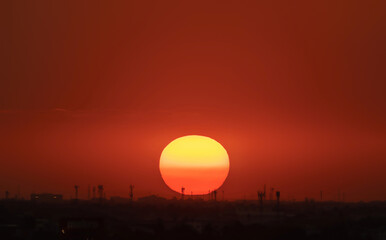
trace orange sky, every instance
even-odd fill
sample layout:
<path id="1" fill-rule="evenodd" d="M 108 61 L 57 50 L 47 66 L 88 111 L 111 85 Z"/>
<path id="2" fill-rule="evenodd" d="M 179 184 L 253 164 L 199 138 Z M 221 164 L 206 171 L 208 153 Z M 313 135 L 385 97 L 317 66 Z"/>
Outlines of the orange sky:
<path id="1" fill-rule="evenodd" d="M 386 200 L 386 67 L 386 1 L 299 1 L 295 3 L 288 1 L 193 1 L 148 1 L 64 1 L 1 1 L 0 6 L 1 29 L 0 114 L 0 192 L 9 189 L 14 195 L 18 185 L 25 196 L 32 192 L 57 192 L 69 197 L 73 192 L 73 184 L 79 184 L 82 197 L 87 195 L 87 185 L 105 184 L 106 194 L 128 196 L 128 184 L 134 184 L 136 195 L 157 194 L 170 197 L 174 193 L 163 183 L 158 167 L 160 154 L 165 146 L 176 137 L 192 134 L 209 136 L 220 142 L 228 151 L 231 166 L 229 175 L 222 188 L 226 198 L 257 198 L 256 192 L 266 184 L 281 190 L 283 198 L 319 197 L 319 190 L 324 190 L 326 199 L 337 199 L 338 191 L 345 192 L 346 200 Z"/>

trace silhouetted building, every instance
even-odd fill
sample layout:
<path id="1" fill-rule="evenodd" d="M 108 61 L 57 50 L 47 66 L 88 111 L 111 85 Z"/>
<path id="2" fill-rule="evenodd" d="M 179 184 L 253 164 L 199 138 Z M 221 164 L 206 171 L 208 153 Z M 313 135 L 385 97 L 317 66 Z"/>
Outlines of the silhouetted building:
<path id="1" fill-rule="evenodd" d="M 63 200 L 63 196 L 60 194 L 53 194 L 47 193 L 44 193 L 40 194 L 31 194 L 31 201 L 42 202 L 55 202 Z"/>
<path id="2" fill-rule="evenodd" d="M 111 196 L 110 199 L 111 202 L 114 203 L 121 204 L 126 203 L 130 203 L 131 201 L 131 199 L 130 198 L 126 198 L 118 196 Z"/>
<path id="3" fill-rule="evenodd" d="M 167 199 L 165 199 L 165 198 L 154 195 L 149 195 L 151 196 L 147 196 L 138 198 L 138 202 L 152 203 L 154 204 L 167 201 Z"/>
<path id="4" fill-rule="evenodd" d="M 386 235 L 385 227 L 386 217 L 384 213 L 385 202 L 354 203 L 318 202 L 314 204 L 312 200 L 308 203 L 302 202 L 282 201 L 279 209 L 273 206 L 276 202 L 264 206 L 264 212 L 260 211 L 258 203 L 254 200 L 228 201 L 219 203 L 208 201 L 188 199 L 179 202 L 179 196 L 169 200 L 153 195 L 141 198 L 131 204 L 129 198 L 111 197 L 111 201 L 101 205 L 91 201 L 85 201 L 79 204 L 69 204 L 73 201 L 60 201 L 56 203 L 33 203 L 25 201 L 0 201 L 0 239 L 22 240 L 27 239 L 87 239 L 91 240 L 106 239 L 217 239 L 248 239 L 252 236 L 259 236 L 265 240 L 284 239 L 363 239 L 384 240 Z M 35 194 L 31 197 L 54 199 L 54 194 Z M 280 192 L 276 191 L 276 198 L 280 200 Z M 264 191 L 259 191 L 261 199 Z"/>
<path id="5" fill-rule="evenodd" d="M 101 218 L 69 218 L 67 219 L 62 219 L 59 224 L 61 237 L 60 239 L 106 239 L 105 233 L 104 220 Z"/>

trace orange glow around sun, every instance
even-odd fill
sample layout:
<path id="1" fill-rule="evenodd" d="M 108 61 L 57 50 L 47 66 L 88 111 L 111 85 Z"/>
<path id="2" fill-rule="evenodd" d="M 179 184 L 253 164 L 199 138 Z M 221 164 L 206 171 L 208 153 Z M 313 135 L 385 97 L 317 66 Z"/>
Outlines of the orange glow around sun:
<path id="1" fill-rule="evenodd" d="M 160 171 L 163 179 L 167 185 L 173 190 L 177 192 L 181 192 L 181 187 L 185 188 L 185 194 L 201 195 L 217 189 L 224 183 L 229 171 L 229 157 L 224 147 L 216 141 L 208 137 L 195 135 L 190 135 L 175 139 L 165 147 L 161 155 L 160 162 Z"/>

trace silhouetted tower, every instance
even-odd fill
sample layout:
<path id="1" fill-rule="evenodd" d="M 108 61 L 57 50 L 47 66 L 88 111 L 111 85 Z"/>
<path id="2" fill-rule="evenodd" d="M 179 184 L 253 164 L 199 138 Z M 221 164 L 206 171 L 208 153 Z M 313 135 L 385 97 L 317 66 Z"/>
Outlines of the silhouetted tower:
<path id="1" fill-rule="evenodd" d="M 225 199 L 224 194 L 224 190 L 222 190 L 222 201 L 226 200 Z"/>
<path id="2" fill-rule="evenodd" d="M 104 192 L 103 194 L 104 189 L 103 185 L 98 185 L 98 192 L 100 200 L 102 200 L 104 197 Z"/>
<path id="3" fill-rule="evenodd" d="M 215 190 L 213 191 L 214 201 L 217 201 L 217 190 Z"/>
<path id="4" fill-rule="evenodd" d="M 130 186 L 130 192 L 129 197 L 130 195 L 130 201 L 133 201 L 133 193 L 134 185 L 130 185 L 129 188 Z"/>
<path id="5" fill-rule="evenodd" d="M 8 200 L 9 198 L 9 191 L 7 189 L 5 192 L 5 199 Z"/>
<path id="6" fill-rule="evenodd" d="M 280 191 L 276 191 L 277 205 L 277 207 L 279 207 L 280 201 Z"/>
<path id="7" fill-rule="evenodd" d="M 93 199 L 97 198 L 96 197 L 96 188 L 97 187 L 93 186 L 93 191 L 92 189 L 93 193 Z"/>
<path id="8" fill-rule="evenodd" d="M 263 203 L 264 193 L 259 191 L 258 192 L 258 197 L 260 208 L 261 212 L 263 208 Z"/>
<path id="9" fill-rule="evenodd" d="M 266 199 L 266 184 L 264 184 L 264 192 L 263 195 L 265 201 Z"/>
<path id="10" fill-rule="evenodd" d="M 183 186 L 181 189 L 181 199 L 183 200 L 184 199 L 184 195 L 185 189 Z"/>
<path id="11" fill-rule="evenodd" d="M 78 197 L 78 194 L 79 186 L 77 185 L 74 186 L 75 192 L 75 198 L 77 201 Z"/>
<path id="12" fill-rule="evenodd" d="M 91 194 L 91 187 L 92 186 L 88 185 L 88 200 L 90 200 Z"/>

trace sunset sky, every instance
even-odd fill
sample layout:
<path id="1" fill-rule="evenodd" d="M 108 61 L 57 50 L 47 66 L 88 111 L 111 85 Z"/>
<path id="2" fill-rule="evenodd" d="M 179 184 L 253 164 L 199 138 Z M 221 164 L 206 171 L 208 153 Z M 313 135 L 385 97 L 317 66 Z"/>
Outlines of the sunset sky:
<path id="1" fill-rule="evenodd" d="M 74 195 L 73 184 L 80 185 L 80 197 L 87 197 L 87 185 L 104 184 L 107 196 L 128 196 L 130 183 L 135 185 L 135 197 L 153 194 L 168 197 L 176 196 L 163 182 L 159 169 L 160 152 L 173 140 L 184 135 L 203 135 L 218 140 L 229 154 L 230 168 L 228 177 L 221 188 L 228 199 L 244 198 L 257 199 L 257 192 L 265 184 L 281 191 L 283 199 L 318 198 L 322 189 L 326 200 L 338 200 L 338 192 L 344 193 L 347 201 L 386 200 L 386 1 L 107 1 L 55 0 L 23 1 L 6 0 L 0 3 L 1 32 L 0 45 L 0 198 L 8 189 L 13 197 L 19 187 L 25 198 L 32 192 L 62 193 L 67 198 Z"/>

